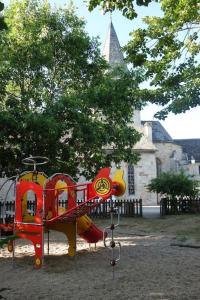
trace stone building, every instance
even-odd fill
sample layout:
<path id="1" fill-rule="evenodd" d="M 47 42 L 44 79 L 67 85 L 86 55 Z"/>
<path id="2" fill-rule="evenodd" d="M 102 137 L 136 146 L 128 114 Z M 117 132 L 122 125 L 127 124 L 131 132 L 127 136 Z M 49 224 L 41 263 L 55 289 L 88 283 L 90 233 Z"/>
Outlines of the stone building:
<path id="1" fill-rule="evenodd" d="M 159 203 L 159 197 L 154 193 L 147 192 L 146 186 L 150 181 L 152 179 L 156 177 L 162 172 L 178 172 L 182 169 L 188 174 L 192 176 L 196 179 L 200 180 L 200 139 L 194 139 L 174 140 L 168 133 L 159 121 L 141 121 L 140 116 L 140 111 L 136 110 L 133 117 L 133 125 L 142 135 L 141 140 L 134 146 L 134 150 L 140 153 L 141 158 L 136 165 L 132 165 L 122 162 L 121 165 L 124 171 L 124 177 L 126 182 L 127 188 L 124 198 L 142 198 L 145 205 L 155 205 Z M 128 71 L 128 69 L 125 63 L 116 32 L 112 23 L 112 21 L 109 26 L 103 50 L 103 54 L 111 66 L 118 65 L 124 66 L 124 69 Z M 113 164 L 113 173 L 116 167 Z"/>

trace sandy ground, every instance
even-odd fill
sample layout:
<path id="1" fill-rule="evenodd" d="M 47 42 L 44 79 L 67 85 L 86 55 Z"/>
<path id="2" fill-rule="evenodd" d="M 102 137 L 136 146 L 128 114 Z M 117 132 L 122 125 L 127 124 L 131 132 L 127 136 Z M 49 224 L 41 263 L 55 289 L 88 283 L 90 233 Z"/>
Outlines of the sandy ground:
<path id="1" fill-rule="evenodd" d="M 50 234 L 50 256 L 45 255 L 45 266 L 39 270 L 33 269 L 33 246 L 25 240 L 16 240 L 16 257 L 13 265 L 11 255 L 4 248 L 0 254 L 0 299 L 32 299 L 103 299 L 166 299 L 178 299 L 183 300 L 200 299 L 200 248 L 180 247 L 181 246 L 199 246 L 199 238 L 197 233 L 200 222 L 200 216 L 181 216 L 155 220 L 145 219 L 121 219 L 121 225 L 114 231 L 115 241 L 120 241 L 122 246 L 120 262 L 114 268 L 114 280 L 113 276 L 113 269 L 110 265 L 111 250 L 104 247 L 102 242 L 98 243 L 96 248 L 91 248 L 83 241 L 78 238 L 77 245 L 78 250 L 75 258 L 70 258 L 66 255 L 67 247 L 64 235 L 55 232 Z M 103 228 L 109 224 L 109 220 L 99 220 L 95 222 Z"/>

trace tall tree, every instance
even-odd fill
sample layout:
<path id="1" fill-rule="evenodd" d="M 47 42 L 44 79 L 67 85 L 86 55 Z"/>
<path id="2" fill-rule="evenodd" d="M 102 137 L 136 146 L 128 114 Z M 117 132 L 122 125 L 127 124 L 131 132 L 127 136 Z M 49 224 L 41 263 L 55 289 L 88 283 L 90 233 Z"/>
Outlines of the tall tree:
<path id="1" fill-rule="evenodd" d="M 84 30 L 84 22 L 75 15 L 72 8 L 60 9 L 54 12 L 47 1 L 29 0 L 14 0 L 5 12 L 9 31 L 0 33 L 0 159 L 2 169 L 7 168 L 7 172 L 14 173 L 17 168 L 21 168 L 21 159 L 30 155 L 40 155 L 49 157 L 51 161 L 47 172 L 63 171 L 73 175 L 81 172 L 88 176 L 94 173 L 99 167 L 110 165 L 112 161 L 118 163 L 122 160 L 136 162 L 138 158 L 131 148 L 141 136 L 133 128 L 127 125 L 131 118 L 133 109 L 137 102 L 138 87 L 136 80 L 132 80 L 131 74 L 126 74 L 119 70 L 120 76 L 108 72 L 108 66 L 100 54 L 98 41 L 90 38 Z M 105 151 L 110 147 L 112 151 Z"/>
<path id="2" fill-rule="evenodd" d="M 200 46 L 199 42 L 200 20 L 200 13 L 199 15 L 200 5 L 199 0 L 164 0 L 159 1 L 162 12 L 162 17 L 145 17 L 143 20 L 146 25 L 144 29 L 138 29 L 131 33 L 131 39 L 125 47 L 128 62 L 132 63 L 134 67 L 141 68 L 144 72 L 144 77 L 150 84 L 150 88 L 141 90 L 141 96 L 148 101 L 165 106 L 162 110 L 155 115 L 159 118 L 164 119 L 169 112 L 180 113 L 185 111 L 200 104 L 200 73 L 199 56 Z M 134 1 L 120 1 L 120 5 L 116 4 L 123 13 L 127 5 L 133 5 Z M 111 6 L 119 2 L 112 1 L 106 1 Z M 105 1 L 97 1 L 103 4 Z"/>

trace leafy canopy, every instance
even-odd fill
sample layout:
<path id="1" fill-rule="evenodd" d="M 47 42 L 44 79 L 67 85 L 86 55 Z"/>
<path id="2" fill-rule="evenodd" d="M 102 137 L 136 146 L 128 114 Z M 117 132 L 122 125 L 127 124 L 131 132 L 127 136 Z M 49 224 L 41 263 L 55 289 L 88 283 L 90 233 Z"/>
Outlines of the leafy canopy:
<path id="1" fill-rule="evenodd" d="M 197 195 L 198 192 L 196 188 L 198 186 L 198 182 L 190 178 L 186 175 L 182 172 L 178 173 L 179 174 L 173 173 L 165 173 L 161 173 L 159 177 L 152 179 L 150 183 L 148 184 L 147 188 L 149 191 L 159 193 L 163 195 L 166 195 L 172 199 L 177 196 L 189 196 L 193 197 L 193 196 Z"/>
<path id="2" fill-rule="evenodd" d="M 199 7 L 199 0 L 181 0 L 177 1 L 169 0 L 162 0 L 161 5 L 164 15 L 163 17 L 147 17 L 143 19 L 148 28 L 144 29 L 139 29 L 132 33 L 132 39 L 125 48 L 128 56 L 128 60 L 138 67 L 143 67 L 145 71 L 146 77 L 150 82 L 152 89 L 144 89 L 144 95 L 146 95 L 146 99 L 154 103 L 165 106 L 161 112 L 157 113 L 157 117 L 164 119 L 169 112 L 180 113 L 185 111 L 200 104 L 200 76 L 199 53 L 200 48 L 199 39 L 200 22 Z"/>
<path id="3" fill-rule="evenodd" d="M 30 155 L 42 155 L 50 158 L 50 163 L 46 171 L 50 174 L 54 172 L 65 172 L 74 176 L 81 173 L 87 176 L 91 176 L 101 167 L 110 165 L 112 161 L 118 163 L 123 160 L 135 163 L 139 157 L 132 150 L 133 145 L 139 140 L 140 134 L 127 125 L 130 120 L 138 98 L 138 86 L 137 81 L 132 79 L 132 74 L 125 74 L 120 70 L 108 71 L 108 66 L 100 54 L 98 41 L 89 37 L 84 28 L 84 22 L 75 15 L 72 7 L 52 11 L 48 1 L 28 0 L 16 0 L 11 2 L 5 14 L 9 30 L 0 32 L 0 159 L 1 169 L 11 174 L 15 173 L 17 169 L 21 169 L 21 159 Z M 105 151 L 110 147 L 112 151 Z M 118 72 L 118 76 L 112 72 Z"/>
<path id="4" fill-rule="evenodd" d="M 138 16 L 137 15 L 135 7 L 138 6 L 149 6 L 147 5 L 153 1 L 151 0 L 122 0 L 118 1 L 114 0 L 87 0 L 85 1 L 86 3 L 87 1 L 89 10 L 91 11 L 98 6 L 100 6 L 102 10 L 106 13 L 107 12 L 112 12 L 116 10 L 121 10 L 123 15 L 128 18 L 131 19 L 132 19 Z"/>
<path id="5" fill-rule="evenodd" d="M 134 31 L 130 34 L 131 39 L 124 48 L 126 52 L 128 62 L 133 64 L 135 68 L 143 69 L 145 81 L 149 81 L 150 87 L 141 90 L 141 96 L 147 101 L 164 106 L 162 110 L 155 115 L 159 118 L 165 119 L 168 113 L 172 112 L 176 114 L 180 113 L 200 105 L 200 72 L 199 57 L 200 45 L 199 41 L 200 21 L 200 13 L 199 15 L 200 5 L 199 0 L 159 0 L 162 16 L 158 17 L 152 17 L 148 16 L 143 19 L 145 27 Z M 101 3 L 102 6 L 108 5 L 112 9 L 116 7 L 122 11 L 123 15 L 126 15 L 125 11 L 131 10 L 134 17 L 134 1 L 89 1 L 92 3 Z M 148 4 L 154 1 L 140 1 L 140 4 Z"/>

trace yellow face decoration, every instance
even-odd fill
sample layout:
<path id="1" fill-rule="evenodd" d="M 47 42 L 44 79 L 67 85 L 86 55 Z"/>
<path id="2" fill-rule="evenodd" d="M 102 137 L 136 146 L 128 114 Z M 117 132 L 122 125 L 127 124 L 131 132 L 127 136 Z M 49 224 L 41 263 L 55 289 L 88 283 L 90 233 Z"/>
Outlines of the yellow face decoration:
<path id="1" fill-rule="evenodd" d="M 101 178 L 97 179 L 97 180 L 94 185 L 94 188 L 97 194 L 102 195 L 102 196 L 107 194 L 109 193 L 111 188 L 110 181 L 106 178 Z"/>

